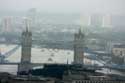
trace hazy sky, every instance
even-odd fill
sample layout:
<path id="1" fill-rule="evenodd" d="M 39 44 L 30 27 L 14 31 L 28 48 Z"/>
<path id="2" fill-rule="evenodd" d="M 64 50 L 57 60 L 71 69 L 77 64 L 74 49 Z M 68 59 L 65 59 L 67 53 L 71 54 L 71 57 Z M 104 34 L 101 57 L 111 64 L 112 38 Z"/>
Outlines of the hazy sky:
<path id="1" fill-rule="evenodd" d="M 82 13 L 87 12 L 95 12 L 110 13 L 125 13 L 125 0 L 0 0 L 0 11 L 16 11 L 14 10 L 19 11 L 25 11 L 29 9 L 30 8 L 36 8 L 41 11 L 54 12 L 84 12 Z"/>

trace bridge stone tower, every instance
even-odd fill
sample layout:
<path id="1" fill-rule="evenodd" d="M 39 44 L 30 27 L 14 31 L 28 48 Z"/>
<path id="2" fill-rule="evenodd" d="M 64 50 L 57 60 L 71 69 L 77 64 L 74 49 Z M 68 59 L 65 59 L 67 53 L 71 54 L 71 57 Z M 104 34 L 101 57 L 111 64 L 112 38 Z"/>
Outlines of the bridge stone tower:
<path id="1" fill-rule="evenodd" d="M 83 49 L 84 47 L 84 35 L 81 29 L 79 29 L 79 32 L 74 34 L 74 62 L 72 63 L 76 64 L 80 64 L 83 65 L 84 63 L 84 53 Z"/>
<path id="2" fill-rule="evenodd" d="M 31 67 L 30 68 L 31 64 L 31 54 L 32 40 L 32 34 L 28 29 L 28 24 L 26 27 L 26 30 L 22 32 L 22 36 L 21 40 L 22 38 L 21 43 L 22 47 L 21 52 L 21 62 L 18 66 L 18 72 L 24 71 L 28 71 Z"/>

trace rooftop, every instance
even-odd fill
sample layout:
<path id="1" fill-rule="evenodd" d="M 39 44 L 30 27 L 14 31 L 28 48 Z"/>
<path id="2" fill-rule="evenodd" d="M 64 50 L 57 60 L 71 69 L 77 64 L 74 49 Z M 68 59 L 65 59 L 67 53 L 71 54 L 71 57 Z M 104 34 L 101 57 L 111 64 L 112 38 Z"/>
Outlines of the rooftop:
<path id="1" fill-rule="evenodd" d="M 118 45 L 114 45 L 114 48 L 125 48 L 125 44 L 116 44 Z"/>

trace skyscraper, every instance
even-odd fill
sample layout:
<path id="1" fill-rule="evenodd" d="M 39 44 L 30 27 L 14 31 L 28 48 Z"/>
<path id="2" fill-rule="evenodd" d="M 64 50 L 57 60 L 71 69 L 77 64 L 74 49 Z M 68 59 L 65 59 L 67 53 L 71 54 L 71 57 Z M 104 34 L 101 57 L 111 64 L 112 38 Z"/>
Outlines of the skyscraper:
<path id="1" fill-rule="evenodd" d="M 5 17 L 3 20 L 3 31 L 6 32 L 10 32 L 12 27 L 11 21 L 11 17 Z"/>
<path id="2" fill-rule="evenodd" d="M 102 27 L 108 27 L 108 28 L 112 27 L 111 20 L 111 15 L 104 15 L 103 18 L 103 23 Z"/>
<path id="3" fill-rule="evenodd" d="M 99 14 L 93 14 L 90 19 L 92 19 L 90 21 L 90 25 L 94 27 L 99 27 L 103 25 L 103 16 Z"/>

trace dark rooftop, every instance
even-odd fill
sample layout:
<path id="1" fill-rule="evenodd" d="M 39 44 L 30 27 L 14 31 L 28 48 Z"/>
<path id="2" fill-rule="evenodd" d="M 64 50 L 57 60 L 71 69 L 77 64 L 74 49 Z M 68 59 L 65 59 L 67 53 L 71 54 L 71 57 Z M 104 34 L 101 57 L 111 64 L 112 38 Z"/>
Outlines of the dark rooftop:
<path id="1" fill-rule="evenodd" d="M 118 45 L 114 45 L 115 48 L 125 48 L 125 44 L 120 44 Z"/>

